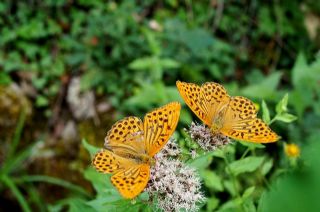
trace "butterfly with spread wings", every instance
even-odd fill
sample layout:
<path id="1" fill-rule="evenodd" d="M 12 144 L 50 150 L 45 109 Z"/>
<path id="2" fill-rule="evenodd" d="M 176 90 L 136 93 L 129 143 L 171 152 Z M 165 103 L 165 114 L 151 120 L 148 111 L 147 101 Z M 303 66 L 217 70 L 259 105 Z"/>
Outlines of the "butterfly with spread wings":
<path id="1" fill-rule="evenodd" d="M 261 119 L 257 118 L 257 111 L 255 105 L 247 98 L 239 96 L 230 97 L 223 86 L 214 82 L 207 82 L 200 86 L 196 85 L 196 84 L 177 81 L 176 84 L 180 94 L 189 107 L 211 130 L 213 134 L 221 133 L 234 139 L 260 143 L 276 142 L 280 137 L 270 129 Z"/>
<path id="2" fill-rule="evenodd" d="M 114 124 L 108 133 L 105 140 L 106 149 L 104 149 L 95 155 L 93 161 L 93 166 L 99 171 L 103 173 L 109 173 L 113 174 L 111 178 L 112 183 L 124 198 L 131 199 L 140 194 L 146 186 L 150 177 L 150 166 L 155 164 L 154 155 L 162 149 L 173 133 L 178 123 L 181 105 L 177 102 L 173 102 L 147 113 L 143 122 L 139 118 L 131 116 L 123 119 Z"/>

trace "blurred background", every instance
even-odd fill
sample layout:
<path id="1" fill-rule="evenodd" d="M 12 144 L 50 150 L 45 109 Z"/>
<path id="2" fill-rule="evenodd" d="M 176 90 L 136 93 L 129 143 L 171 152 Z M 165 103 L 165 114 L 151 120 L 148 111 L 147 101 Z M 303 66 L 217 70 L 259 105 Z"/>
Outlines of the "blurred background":
<path id="1" fill-rule="evenodd" d="M 261 110 L 263 99 L 272 119 L 279 111 L 274 108 L 286 93 L 290 100 L 283 110 L 290 113 L 277 119 L 271 126 L 282 138 L 278 143 L 268 145 L 264 148 L 250 147 L 250 155 L 264 157 L 265 170 L 263 178 L 250 169 L 236 178 L 241 192 L 247 191 L 246 195 L 251 197 L 248 211 L 254 211 L 261 202 L 263 192 L 281 175 L 295 176 L 305 170 L 304 148 L 317 149 L 309 146 L 318 142 L 320 134 L 320 3 L 316 0 L 267 1 L 258 0 L 225 1 L 221 0 L 197 1 L 188 0 L 140 1 L 64 0 L 2 0 L 0 6 L 0 211 L 15 210 L 56 211 L 67 209 L 76 211 L 83 202 L 94 199 L 95 190 L 92 185 L 94 178 L 84 174 L 90 162 L 90 157 L 81 140 L 85 139 L 91 145 L 102 148 L 107 131 L 117 119 L 130 115 L 141 116 L 148 111 L 171 101 L 182 101 L 175 86 L 176 80 L 198 83 L 213 81 L 222 83 L 231 95 L 243 95 L 253 100 Z M 208 211 L 229 209 L 232 200 L 237 200 L 222 166 L 224 161 L 211 155 L 202 167 L 203 191 L 208 200 L 199 207 Z M 176 136 L 181 147 L 187 152 L 193 147 L 185 140 L 183 128 L 188 127 L 193 119 L 198 120 L 184 104 Z M 284 142 L 297 144 L 298 151 L 302 150 L 302 158 L 292 158 L 284 152 Z M 237 161 L 246 150 L 242 144 L 234 144 L 231 153 L 233 162 Z M 283 184 L 284 195 L 276 194 L 265 200 L 265 204 L 287 194 Z M 254 184 L 255 189 L 245 190 Z"/>

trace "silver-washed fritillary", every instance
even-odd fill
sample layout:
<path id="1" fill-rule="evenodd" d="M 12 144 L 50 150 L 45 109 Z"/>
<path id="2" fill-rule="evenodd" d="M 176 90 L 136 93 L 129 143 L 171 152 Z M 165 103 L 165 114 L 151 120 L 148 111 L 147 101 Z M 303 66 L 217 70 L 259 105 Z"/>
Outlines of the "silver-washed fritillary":
<path id="1" fill-rule="evenodd" d="M 114 124 L 106 137 L 106 148 L 97 153 L 93 160 L 93 166 L 99 171 L 103 173 L 112 173 L 111 182 L 118 190 L 124 198 L 132 199 L 141 193 L 148 183 L 150 176 L 150 166 L 155 162 L 153 156 L 162 149 L 176 128 L 179 118 L 181 105 L 177 102 L 173 102 L 147 113 L 143 122 L 138 117 L 128 117 L 121 120 Z"/>
<path id="2" fill-rule="evenodd" d="M 209 82 L 205 83 L 201 86 L 191 83 L 177 81 L 176 84 L 181 96 L 192 111 L 208 126 L 209 126 L 213 134 L 220 133 L 235 139 L 259 143 L 266 143 L 278 141 L 279 137 L 261 119 L 257 118 L 257 111 L 255 105 L 247 98 L 239 96 L 232 97 L 227 94 L 227 92 L 223 86 L 214 82 Z"/>

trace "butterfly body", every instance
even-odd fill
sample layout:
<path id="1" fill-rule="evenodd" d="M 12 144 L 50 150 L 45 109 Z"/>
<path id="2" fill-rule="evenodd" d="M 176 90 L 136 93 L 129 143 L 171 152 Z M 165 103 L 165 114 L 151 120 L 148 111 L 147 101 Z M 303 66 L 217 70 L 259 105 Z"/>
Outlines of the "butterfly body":
<path id="1" fill-rule="evenodd" d="M 217 115 L 212 118 L 212 122 L 210 128 L 213 134 L 216 134 L 220 132 L 224 125 L 224 117 L 226 109 L 226 107 L 223 107 L 217 114 Z"/>
<path id="2" fill-rule="evenodd" d="M 239 96 L 230 97 L 223 86 L 214 82 L 207 82 L 200 86 L 195 84 L 177 81 L 177 86 L 181 96 L 192 111 L 209 127 L 213 134 L 221 133 L 231 138 L 253 142 L 261 143 L 276 142 L 279 138 L 261 119 L 257 118 L 257 112 L 254 104 L 247 98 Z"/>
<path id="3" fill-rule="evenodd" d="M 118 190 L 124 198 L 132 199 L 142 192 L 149 180 L 150 176 L 150 167 L 156 163 L 154 156 L 166 143 L 174 131 L 178 122 L 180 111 L 180 104 L 177 102 L 173 102 L 157 109 L 151 112 L 146 115 L 143 122 L 138 117 L 127 117 L 117 122 L 108 133 L 105 140 L 105 144 L 106 148 L 96 154 L 93 160 L 93 164 L 96 169 L 103 173 L 112 173 L 111 182 Z"/>
<path id="4" fill-rule="evenodd" d="M 155 160 L 154 158 L 149 156 L 148 154 L 144 153 L 138 153 L 127 149 L 130 149 L 128 148 L 123 148 L 125 149 L 119 148 L 117 148 L 117 151 L 115 151 L 118 156 L 129 159 L 133 161 L 138 164 L 151 164 L 151 161 Z M 111 150 L 112 152 L 112 149 Z"/>

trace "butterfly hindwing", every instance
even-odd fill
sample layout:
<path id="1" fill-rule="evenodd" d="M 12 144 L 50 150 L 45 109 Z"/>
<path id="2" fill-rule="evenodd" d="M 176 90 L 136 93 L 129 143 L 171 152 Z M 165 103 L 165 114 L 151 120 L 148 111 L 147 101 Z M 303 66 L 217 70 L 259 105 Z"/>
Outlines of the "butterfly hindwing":
<path id="1" fill-rule="evenodd" d="M 259 143 L 268 143 L 277 141 L 279 139 L 278 135 L 271 130 L 268 125 L 264 123 L 261 119 L 255 118 L 256 119 L 246 120 L 242 122 L 242 127 L 236 126 L 238 127 L 230 128 L 223 128 L 221 131 L 226 135 L 234 139 L 247 141 Z"/>
<path id="2" fill-rule="evenodd" d="M 225 114 L 224 121 L 224 125 L 221 131 L 226 135 L 230 137 L 235 139 L 248 141 L 260 143 L 264 143 L 273 142 L 278 140 L 278 136 L 260 119 L 256 118 L 257 111 L 253 102 L 248 99 L 244 97 L 240 97 L 232 97 Z"/>
<path id="3" fill-rule="evenodd" d="M 151 112 L 147 113 L 144 119 L 145 144 L 146 151 L 149 156 L 154 156 L 166 143 L 173 133 L 178 123 L 180 112 L 180 107 L 181 109 L 180 103 L 176 102 L 172 102 Z"/>
<path id="4" fill-rule="evenodd" d="M 111 177 L 111 181 L 113 185 L 117 188 L 121 195 L 125 198 L 131 199 L 135 197 L 143 191 L 147 184 L 149 180 L 150 176 L 150 166 L 145 164 L 140 164 L 142 165 L 136 165 L 122 171 L 116 173 Z"/>
<path id="5" fill-rule="evenodd" d="M 126 158 L 121 157 L 117 155 L 111 151 L 106 149 L 99 151 L 94 157 L 92 163 L 95 168 L 100 172 L 105 173 L 114 173 L 125 169 L 136 164 L 134 161 Z"/>

